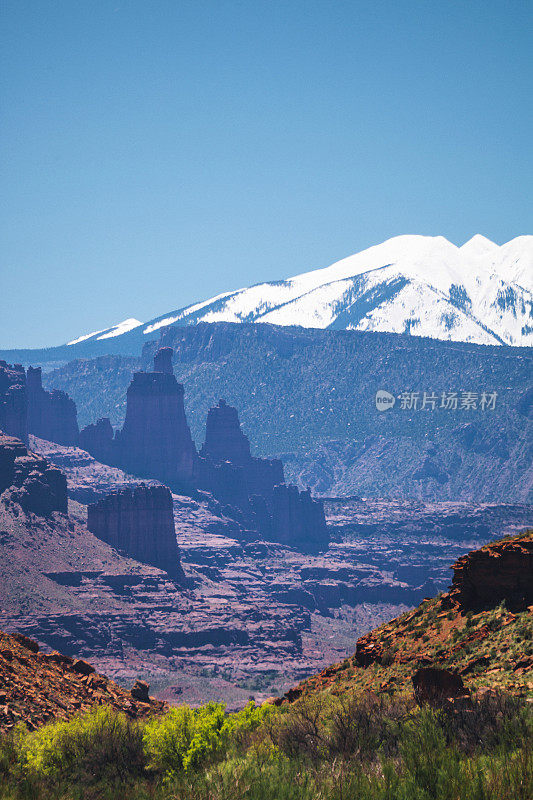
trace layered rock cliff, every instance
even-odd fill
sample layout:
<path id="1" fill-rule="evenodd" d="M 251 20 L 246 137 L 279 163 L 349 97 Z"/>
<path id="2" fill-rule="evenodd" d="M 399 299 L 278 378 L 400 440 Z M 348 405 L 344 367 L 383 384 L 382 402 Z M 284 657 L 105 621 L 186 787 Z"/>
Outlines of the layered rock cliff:
<path id="1" fill-rule="evenodd" d="M 192 487 L 197 456 L 185 415 L 183 386 L 177 383 L 174 375 L 162 372 L 144 373 L 135 373 L 127 393 L 127 409 L 124 427 L 115 435 L 115 443 L 119 465 L 128 471 L 141 476 L 155 478 L 172 487 Z"/>
<path id="2" fill-rule="evenodd" d="M 46 391 L 42 386 L 41 367 L 34 368 L 30 366 L 27 371 L 26 378 L 26 384 L 28 407 L 28 431 L 38 437 L 50 441 L 67 446 L 77 446 L 79 437 L 76 406 L 72 399 L 64 392 L 56 390 Z"/>
<path id="3" fill-rule="evenodd" d="M 66 478 L 60 470 L 49 465 L 46 459 L 28 451 L 22 441 L 14 437 L 0 434 L 0 496 L 2 500 L 20 505 L 24 511 L 33 512 L 42 516 L 48 516 L 54 511 L 67 513 L 67 487 Z"/>
<path id="4" fill-rule="evenodd" d="M 274 487 L 272 502 L 272 521 L 271 540 L 310 551 L 319 550 L 325 547 L 328 541 L 328 535 L 322 501 L 312 499 L 310 491 L 299 491 L 296 486 L 283 484 Z"/>
<path id="5" fill-rule="evenodd" d="M 76 406 L 74 402 L 65 392 L 56 390 L 48 391 L 42 388 L 41 368 L 29 367 L 26 374 L 21 364 L 10 365 L 0 360 L 0 430 L 19 439 L 27 445 L 29 432 L 43 439 L 67 446 L 77 446 L 79 435 Z"/>
<path id="6" fill-rule="evenodd" d="M 458 603 L 463 609 L 476 610 L 484 608 L 492 608 L 504 600 L 508 608 L 523 610 L 533 603 L 533 537 L 499 541 L 469 553 L 456 560 L 452 567 L 454 572 L 451 589 L 449 595 L 449 601 Z"/>
<path id="7" fill-rule="evenodd" d="M 164 570 L 176 580 L 182 581 L 184 577 L 175 533 L 172 497 L 168 488 L 163 486 L 148 486 L 141 484 L 133 489 L 127 488 L 109 494 L 88 506 L 87 528 L 95 535 L 115 548 L 142 562 L 150 564 Z"/>

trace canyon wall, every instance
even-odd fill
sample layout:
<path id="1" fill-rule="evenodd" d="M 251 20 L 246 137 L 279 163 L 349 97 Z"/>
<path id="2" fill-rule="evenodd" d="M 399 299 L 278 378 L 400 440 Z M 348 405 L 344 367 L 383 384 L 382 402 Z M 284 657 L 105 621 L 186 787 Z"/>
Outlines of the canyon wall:
<path id="1" fill-rule="evenodd" d="M 150 564 L 166 571 L 170 576 L 179 581 L 183 581 L 184 577 L 175 533 L 172 497 L 168 488 L 163 486 L 148 486 L 141 484 L 133 489 L 125 488 L 107 495 L 88 507 L 87 527 L 96 536 L 114 547 L 142 562 Z"/>

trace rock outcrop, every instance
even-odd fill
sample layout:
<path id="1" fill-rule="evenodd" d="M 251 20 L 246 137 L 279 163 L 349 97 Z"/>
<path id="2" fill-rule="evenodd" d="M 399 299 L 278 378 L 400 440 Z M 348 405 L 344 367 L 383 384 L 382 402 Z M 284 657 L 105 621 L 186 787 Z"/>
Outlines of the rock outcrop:
<path id="1" fill-rule="evenodd" d="M 124 427 L 114 436 L 119 465 L 127 471 L 140 476 L 155 478 L 174 488 L 193 486 L 197 456 L 185 415 L 183 386 L 177 383 L 174 375 L 162 372 L 145 373 L 137 372 L 127 392 L 127 409 Z"/>
<path id="2" fill-rule="evenodd" d="M 173 349 L 169 347 L 161 347 L 156 353 L 154 357 L 154 372 L 162 372 L 167 374 L 174 375 L 172 363 Z"/>
<path id="3" fill-rule="evenodd" d="M 20 364 L 10 365 L 5 361 L 0 361 L 0 431 L 15 437 L 27 444 L 28 440 L 28 412 L 26 388 L 26 378 L 24 370 Z"/>
<path id="4" fill-rule="evenodd" d="M 228 405 L 221 399 L 216 407 L 208 411 L 205 442 L 200 452 L 199 469 L 199 485 L 224 503 L 235 506 L 243 512 L 251 527 L 258 530 L 265 540 L 284 544 L 309 551 L 324 549 L 328 540 L 323 504 L 312 499 L 309 491 L 300 492 L 296 486 L 287 486 L 284 482 L 283 465 L 279 459 L 252 458 L 249 440 L 241 429 L 237 409 Z"/>
<path id="5" fill-rule="evenodd" d="M 487 545 L 478 550 L 473 551 L 458 559 L 452 567 L 454 574 L 448 600 L 458 602 L 462 608 L 470 610 L 495 607 L 502 601 L 506 602 L 508 608 L 523 609 L 533 604 L 533 537 L 499 542 Z"/>
<path id="6" fill-rule="evenodd" d="M 3 499 L 19 504 L 24 511 L 33 512 L 42 516 L 49 516 L 54 510 L 67 514 L 67 485 L 66 478 L 60 470 L 49 465 L 46 459 L 28 451 L 22 441 L 14 437 L 0 434 L 0 494 Z"/>
<path id="7" fill-rule="evenodd" d="M 136 372 L 127 392 L 127 410 L 123 428 L 113 436 L 109 420 L 105 418 L 83 429 L 80 435 L 80 441 L 88 452 L 105 463 L 118 466 L 134 475 L 158 480 L 174 489 L 189 490 L 194 488 L 198 457 L 185 416 L 183 386 L 177 382 L 172 372 L 170 348 L 158 352 L 154 358 L 154 373 Z"/>
<path id="8" fill-rule="evenodd" d="M 75 446 L 78 442 L 78 430 L 76 404 L 65 392 L 55 390 L 47 392 L 42 386 L 41 368 L 29 367 L 26 374 L 21 364 L 10 365 L 0 360 L 0 430 L 19 439 L 24 443 L 28 444 L 28 433 L 33 434 L 43 439 L 67 446 Z"/>
<path id="9" fill-rule="evenodd" d="M 6 732 L 22 721 L 31 730 L 47 722 L 57 719 L 66 720 L 73 716 L 104 704 L 125 713 L 131 718 L 143 717 L 166 710 L 166 704 L 149 697 L 147 683 L 137 681 L 130 693 L 99 673 L 88 663 L 57 652 L 41 653 L 38 643 L 20 634 L 8 635 L 0 631 L 0 732 Z"/>
<path id="10" fill-rule="evenodd" d="M 179 581 L 183 581 L 184 577 L 175 533 L 172 497 L 168 488 L 163 486 L 148 486 L 141 484 L 133 489 L 127 488 L 109 494 L 88 506 L 87 528 L 97 537 L 139 561 L 150 564 L 166 571 L 170 576 Z"/>
<path id="11" fill-rule="evenodd" d="M 64 392 L 56 390 L 46 391 L 42 386 L 42 376 L 40 367 L 34 368 L 30 366 L 26 374 L 26 386 L 28 406 L 28 432 L 43 439 L 67 446 L 77 446 L 79 434 L 76 405 L 72 399 Z"/>

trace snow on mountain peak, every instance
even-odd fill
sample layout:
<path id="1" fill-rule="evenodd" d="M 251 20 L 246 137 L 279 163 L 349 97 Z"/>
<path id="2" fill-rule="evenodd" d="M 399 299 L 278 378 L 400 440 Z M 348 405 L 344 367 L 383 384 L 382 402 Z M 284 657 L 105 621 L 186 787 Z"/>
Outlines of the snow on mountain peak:
<path id="1" fill-rule="evenodd" d="M 501 247 L 479 233 L 460 247 L 441 236 L 399 235 L 342 259 L 326 267 L 299 274 L 286 280 L 264 283 L 233 291 L 167 313 L 145 323 L 142 329 L 144 335 L 158 335 L 161 328 L 170 325 L 183 325 L 201 322 L 262 322 L 283 325 L 408 333 L 434 338 L 488 344 L 533 345 L 533 236 L 519 236 Z M 137 320 L 129 319 L 111 328 L 81 337 L 70 344 L 92 339 L 109 339 L 131 331 L 142 324 Z"/>
<path id="2" fill-rule="evenodd" d="M 471 254 L 482 255 L 497 254 L 500 249 L 498 245 L 486 237 L 480 234 L 476 234 L 464 244 L 460 248 L 462 254 Z"/>

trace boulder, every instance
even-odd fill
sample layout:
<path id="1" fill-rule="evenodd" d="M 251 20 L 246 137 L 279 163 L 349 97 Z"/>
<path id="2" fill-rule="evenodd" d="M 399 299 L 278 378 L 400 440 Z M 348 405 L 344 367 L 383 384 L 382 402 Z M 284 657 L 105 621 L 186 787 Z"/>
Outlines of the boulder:
<path id="1" fill-rule="evenodd" d="M 139 701 L 146 703 L 150 703 L 149 690 L 149 685 L 145 682 L 140 680 L 136 680 L 134 685 L 131 690 L 131 697 Z"/>
<path id="2" fill-rule="evenodd" d="M 419 705 L 427 704 L 433 707 L 441 707 L 448 704 L 456 705 L 461 704 L 468 704 L 470 697 L 470 692 L 466 689 L 460 676 L 446 669 L 441 669 L 433 667 L 426 667 L 418 670 L 412 677 L 412 681 L 416 700 Z"/>

